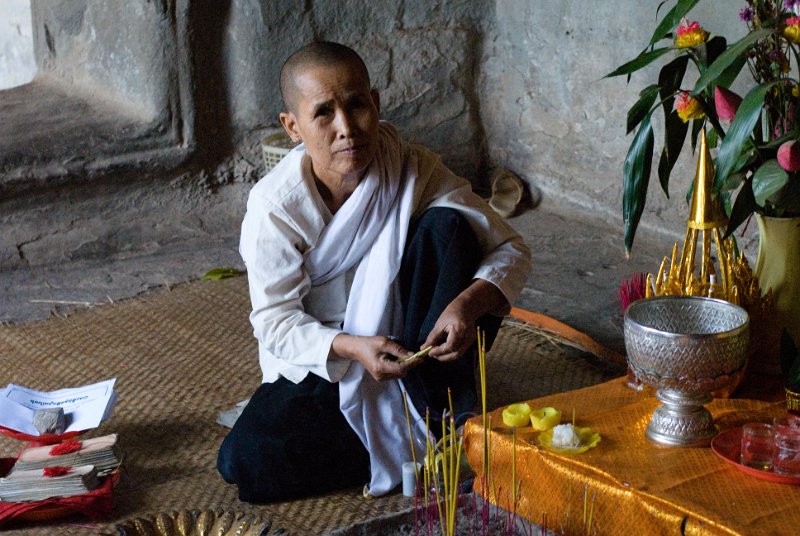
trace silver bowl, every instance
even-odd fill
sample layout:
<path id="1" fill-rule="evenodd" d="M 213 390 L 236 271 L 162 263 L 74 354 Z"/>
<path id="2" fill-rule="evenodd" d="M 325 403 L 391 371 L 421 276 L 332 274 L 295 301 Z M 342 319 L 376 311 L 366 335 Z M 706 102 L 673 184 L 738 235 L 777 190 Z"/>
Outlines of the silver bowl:
<path id="1" fill-rule="evenodd" d="M 657 388 L 656 396 L 663 404 L 655 410 L 646 430 L 647 437 L 656 442 L 674 446 L 707 446 L 717 432 L 710 413 L 703 405 L 711 401 L 710 392 L 726 387 L 746 365 L 749 340 L 749 317 L 744 309 L 725 301 L 710 298 L 687 296 L 666 296 L 639 300 L 628 307 L 624 320 L 624 334 L 628 364 L 638 379 Z"/>

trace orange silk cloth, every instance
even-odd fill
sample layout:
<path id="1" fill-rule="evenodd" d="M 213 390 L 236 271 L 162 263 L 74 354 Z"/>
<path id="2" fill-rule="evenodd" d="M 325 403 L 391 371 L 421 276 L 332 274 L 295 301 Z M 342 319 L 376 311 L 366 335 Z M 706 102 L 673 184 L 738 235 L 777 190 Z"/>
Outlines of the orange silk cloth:
<path id="1" fill-rule="evenodd" d="M 536 445 L 537 434 L 530 427 L 520 428 L 514 433 L 502 423 L 502 408 L 491 413 L 488 497 L 495 504 L 511 511 L 512 458 L 516 442 L 517 514 L 541 525 L 545 515 L 547 528 L 583 534 L 584 515 L 592 518 L 593 534 L 771 534 L 800 534 L 800 487 L 770 482 L 748 475 L 720 458 L 709 448 L 663 447 L 646 439 L 645 430 L 653 411 L 659 404 L 650 388 L 639 393 L 627 387 L 623 377 L 600 385 L 528 401 L 533 409 L 550 405 L 562 411 L 562 423 L 570 422 L 574 408 L 576 426 L 588 427 L 601 434 L 602 440 L 596 447 L 582 454 L 566 455 L 545 451 Z M 723 431 L 753 421 L 769 422 L 774 417 L 784 413 L 785 403 L 746 399 L 716 399 L 707 405 L 719 429 Z M 470 466 L 476 471 L 475 491 L 482 494 L 484 437 L 482 418 L 478 416 L 467 421 L 465 432 L 466 455 Z"/>

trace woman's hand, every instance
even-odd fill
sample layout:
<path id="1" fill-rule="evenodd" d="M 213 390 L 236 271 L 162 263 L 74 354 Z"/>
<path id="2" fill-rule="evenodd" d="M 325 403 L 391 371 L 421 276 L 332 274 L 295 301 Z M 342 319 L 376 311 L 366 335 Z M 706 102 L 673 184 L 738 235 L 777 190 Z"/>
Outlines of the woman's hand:
<path id="1" fill-rule="evenodd" d="M 384 381 L 405 376 L 407 372 L 421 361 L 417 359 L 409 362 L 402 361 L 414 354 L 400 344 L 384 336 L 355 336 L 343 333 L 336 336 L 333 341 L 332 350 L 337 357 L 358 361 L 376 381 Z"/>
<path id="2" fill-rule="evenodd" d="M 457 298 L 442 312 L 422 347 L 433 346 L 428 355 L 442 362 L 458 359 L 469 348 L 476 338 L 476 318 L 472 318 L 464 309 Z"/>
<path id="3" fill-rule="evenodd" d="M 486 314 L 507 311 L 509 304 L 500 290 L 494 284 L 482 279 L 475 279 L 470 286 L 458 295 L 442 312 L 422 347 L 434 346 L 428 355 L 440 361 L 451 361 L 459 358 L 475 342 L 477 320 Z"/>

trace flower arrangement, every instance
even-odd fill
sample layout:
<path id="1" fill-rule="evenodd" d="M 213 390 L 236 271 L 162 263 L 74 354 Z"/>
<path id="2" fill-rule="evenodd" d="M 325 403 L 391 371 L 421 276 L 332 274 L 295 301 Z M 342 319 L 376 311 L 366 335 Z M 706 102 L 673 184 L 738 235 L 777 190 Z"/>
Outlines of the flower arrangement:
<path id="1" fill-rule="evenodd" d="M 800 83 L 797 78 L 797 69 L 800 64 L 800 0 L 746 0 L 738 16 L 749 32 L 730 46 L 723 36 L 710 34 L 698 21 L 689 21 L 685 18 L 700 0 L 678 0 L 657 26 L 645 50 L 607 76 L 628 76 L 668 54 L 674 57 L 660 69 L 657 82 L 644 88 L 627 114 L 627 133 L 636 131 L 624 162 L 623 179 L 623 213 L 626 251 L 630 252 L 646 199 L 654 152 L 654 136 L 651 117 L 660 108 L 664 117 L 664 139 L 657 170 L 661 187 L 668 197 L 670 175 L 689 134 L 693 149 L 701 129 L 708 127 L 708 144 L 716 149 L 714 195 L 720 195 L 730 217 L 726 237 L 755 212 L 779 217 L 800 215 L 800 102 Z M 729 89 L 746 67 L 754 84 L 743 98 Z M 690 62 L 697 69 L 699 77 L 693 87 L 684 87 L 684 77 Z"/>

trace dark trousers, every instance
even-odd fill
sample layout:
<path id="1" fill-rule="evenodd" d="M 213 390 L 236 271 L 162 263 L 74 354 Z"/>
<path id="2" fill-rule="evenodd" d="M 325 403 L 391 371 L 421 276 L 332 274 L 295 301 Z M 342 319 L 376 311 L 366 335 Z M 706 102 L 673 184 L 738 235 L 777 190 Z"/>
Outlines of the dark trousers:
<path id="1" fill-rule="evenodd" d="M 369 482 L 369 458 L 367 452 L 339 410 L 338 386 L 311 374 L 298 385 L 282 378 L 273 383 L 260 386 L 222 444 L 217 459 L 218 470 L 226 482 L 238 484 L 240 500 L 248 502 L 266 502 L 307 496 Z M 418 349 L 447 305 L 470 284 L 482 257 L 475 235 L 464 218 L 454 209 L 434 208 L 427 210 L 410 231 L 399 274 L 405 317 L 405 328 L 402 338 L 403 345 L 410 350 Z M 437 422 L 448 405 L 448 387 L 452 394 L 455 413 L 462 422 L 474 408 L 477 400 L 474 371 L 475 352 L 470 351 L 456 361 L 444 363 L 429 358 L 413 369 L 403 381 L 409 397 L 422 417 L 429 410 L 432 422 Z M 487 344 L 491 345 L 502 321 L 499 317 L 486 316 L 478 322 L 487 334 Z M 441 425 L 431 424 L 432 431 L 441 433 Z"/>

